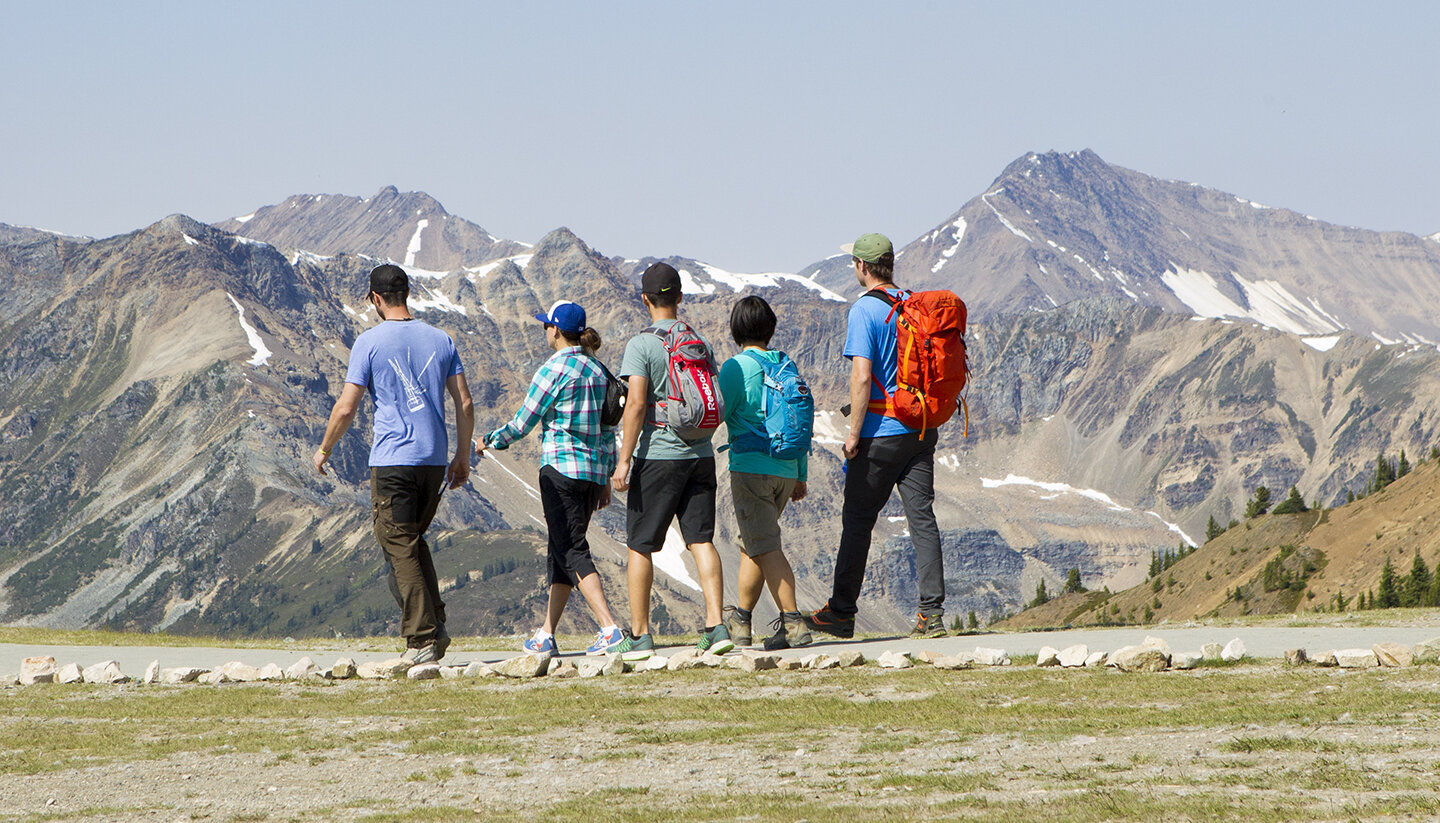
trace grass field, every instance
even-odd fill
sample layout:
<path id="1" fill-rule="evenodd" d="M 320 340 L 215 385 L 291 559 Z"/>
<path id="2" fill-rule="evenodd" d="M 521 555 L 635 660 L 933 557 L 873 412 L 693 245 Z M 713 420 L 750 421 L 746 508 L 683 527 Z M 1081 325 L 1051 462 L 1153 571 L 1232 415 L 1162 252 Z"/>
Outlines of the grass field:
<path id="1" fill-rule="evenodd" d="M 718 670 L 551 682 L 486 680 L 168 687 L 10 687 L 0 705 L 0 819 L 290 821 L 325 819 L 399 821 L 510 819 L 568 821 L 1026 820 L 1347 820 L 1421 819 L 1439 816 L 1440 666 L 1353 672 L 1250 663 L 1183 673 L 1129 676 L 1112 671 L 1015 668 L 946 672 L 930 669 L 744 673 Z"/>

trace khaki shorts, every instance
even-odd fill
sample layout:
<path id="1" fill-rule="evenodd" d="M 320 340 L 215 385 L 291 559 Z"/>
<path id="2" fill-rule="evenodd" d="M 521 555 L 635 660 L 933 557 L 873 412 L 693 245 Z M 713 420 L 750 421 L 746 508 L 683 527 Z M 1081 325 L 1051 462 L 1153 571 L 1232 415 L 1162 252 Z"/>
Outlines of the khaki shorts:
<path id="1" fill-rule="evenodd" d="M 739 472 L 731 472 L 730 477 L 735 513 L 740 534 L 742 551 L 748 556 L 756 557 L 782 548 L 781 532 L 778 521 L 796 486 L 798 480 L 770 475 Z"/>

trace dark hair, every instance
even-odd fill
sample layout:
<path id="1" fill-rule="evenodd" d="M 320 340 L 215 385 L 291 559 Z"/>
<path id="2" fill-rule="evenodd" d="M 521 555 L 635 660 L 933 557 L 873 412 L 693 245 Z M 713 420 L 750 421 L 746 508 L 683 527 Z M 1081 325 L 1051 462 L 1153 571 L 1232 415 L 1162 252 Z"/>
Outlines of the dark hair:
<path id="1" fill-rule="evenodd" d="M 895 260 L 893 252 L 887 252 L 874 262 L 860 261 L 868 270 L 871 276 L 883 282 L 893 283 Z"/>
<path id="2" fill-rule="evenodd" d="M 598 350 L 602 344 L 601 337 L 593 327 L 587 327 L 581 332 L 577 334 L 572 334 L 558 328 L 557 332 L 568 344 L 580 346 L 592 353 Z"/>
<path id="3" fill-rule="evenodd" d="M 757 296 L 751 295 L 741 299 L 734 304 L 730 318 L 730 324 L 732 336 L 736 343 L 742 346 L 749 344 L 768 345 L 775 331 L 777 320 L 775 313 L 765 300 Z"/>
<path id="4" fill-rule="evenodd" d="M 644 296 L 648 298 L 651 305 L 657 308 L 667 309 L 676 307 L 680 300 L 680 291 L 676 291 L 667 293 L 645 293 Z"/>
<path id="5" fill-rule="evenodd" d="M 409 289 L 403 291 L 383 292 L 374 292 L 388 308 L 393 308 L 404 305 L 408 299 Z"/>

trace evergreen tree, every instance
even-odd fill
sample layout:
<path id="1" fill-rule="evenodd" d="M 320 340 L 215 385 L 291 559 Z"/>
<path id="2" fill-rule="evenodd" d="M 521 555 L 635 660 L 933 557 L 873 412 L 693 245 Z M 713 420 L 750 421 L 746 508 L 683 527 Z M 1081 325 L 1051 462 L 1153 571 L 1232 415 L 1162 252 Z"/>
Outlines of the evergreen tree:
<path id="1" fill-rule="evenodd" d="M 1206 530 L 1206 542 L 1212 540 L 1224 532 L 1224 529 L 1218 524 L 1213 515 L 1211 515 L 1208 522 Z"/>
<path id="2" fill-rule="evenodd" d="M 1428 605 L 1428 597 L 1431 586 L 1432 578 L 1431 572 L 1417 550 L 1409 573 L 1406 578 L 1401 595 L 1401 605 L 1411 607 Z"/>
<path id="3" fill-rule="evenodd" d="M 1430 459 L 1435 460 L 1440 459 L 1440 446 L 1432 446 L 1430 453 Z"/>
<path id="4" fill-rule="evenodd" d="M 1361 611 L 1366 610 L 1367 606 L 1366 592 L 1361 592 L 1357 598 L 1357 603 L 1356 607 L 1357 611 Z"/>
<path id="5" fill-rule="evenodd" d="M 1146 579 L 1157 577 L 1162 572 L 1162 558 L 1159 552 L 1152 551 L 1152 558 Z"/>
<path id="6" fill-rule="evenodd" d="M 1255 489 L 1254 496 L 1247 504 L 1245 515 L 1246 519 L 1250 519 L 1264 514 L 1269 510 L 1270 504 L 1270 491 L 1267 487 L 1262 485 Z"/>
<path id="7" fill-rule="evenodd" d="M 1066 593 L 1076 593 L 1085 591 L 1081 578 L 1080 570 L 1076 567 L 1070 569 L 1067 575 L 1067 579 L 1064 591 Z"/>
<path id="8" fill-rule="evenodd" d="M 1356 498 L 1354 492 L 1351 490 L 1347 490 L 1346 495 L 1346 504 L 1353 503 Z"/>
<path id="9" fill-rule="evenodd" d="M 1440 568 L 1437 568 L 1436 572 L 1431 575 L 1431 584 L 1427 593 L 1425 605 L 1433 607 L 1440 606 Z M 1440 561 L 1437 561 L 1437 566 L 1440 566 Z"/>
<path id="10" fill-rule="evenodd" d="M 968 614 L 968 629 L 972 631 L 978 630 L 979 626 L 977 615 L 974 610 L 970 610 Z"/>
<path id="11" fill-rule="evenodd" d="M 1302 513 L 1308 511 L 1306 504 L 1295 486 L 1292 486 L 1286 499 L 1276 506 L 1273 511 L 1274 514 Z"/>
<path id="12" fill-rule="evenodd" d="M 1394 466 L 1384 456 L 1383 451 L 1377 458 L 1375 475 L 1371 487 L 1371 491 L 1378 492 L 1382 490 L 1395 480 L 1395 473 Z"/>
<path id="13" fill-rule="evenodd" d="M 1381 579 L 1376 595 L 1371 598 L 1372 608 L 1394 608 L 1399 606 L 1401 594 L 1394 568 L 1387 555 L 1385 563 L 1382 569 Z"/>
<path id="14" fill-rule="evenodd" d="M 1395 473 L 1396 480 L 1408 474 L 1411 468 L 1406 456 L 1404 449 L 1401 449 L 1399 458 Z"/>
<path id="15" fill-rule="evenodd" d="M 1034 600 L 1031 602 L 1030 606 L 1039 606 L 1047 603 L 1050 598 L 1043 578 L 1037 586 Z"/>

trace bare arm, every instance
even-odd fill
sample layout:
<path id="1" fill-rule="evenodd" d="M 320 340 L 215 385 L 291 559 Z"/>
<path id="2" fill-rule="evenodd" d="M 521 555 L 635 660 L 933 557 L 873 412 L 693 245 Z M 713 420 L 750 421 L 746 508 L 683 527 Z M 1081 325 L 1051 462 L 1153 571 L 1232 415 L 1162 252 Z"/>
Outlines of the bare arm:
<path id="1" fill-rule="evenodd" d="M 474 406 L 465 378 L 463 374 L 451 375 L 447 380 L 446 387 L 456 406 L 456 416 L 457 438 L 455 455 L 447 473 L 449 488 L 457 488 L 468 481 L 474 429 Z"/>
<path id="2" fill-rule="evenodd" d="M 649 379 L 640 375 L 629 375 L 627 399 L 622 420 L 622 439 L 615 471 L 611 478 L 615 491 L 627 491 L 632 457 L 644 424 L 648 399 Z"/>
<path id="3" fill-rule="evenodd" d="M 847 459 L 854 458 L 858 453 L 860 435 L 868 410 L 870 400 L 872 371 L 872 363 L 870 359 L 855 355 L 851 359 L 852 365 L 850 379 L 850 401 L 851 405 L 850 430 L 842 450 Z"/>
<path id="4" fill-rule="evenodd" d="M 314 466 L 320 475 L 326 475 L 325 466 L 334 447 L 351 426 L 364 396 L 365 388 L 353 383 L 345 383 L 339 397 L 333 407 L 322 442 L 313 457 Z"/>

